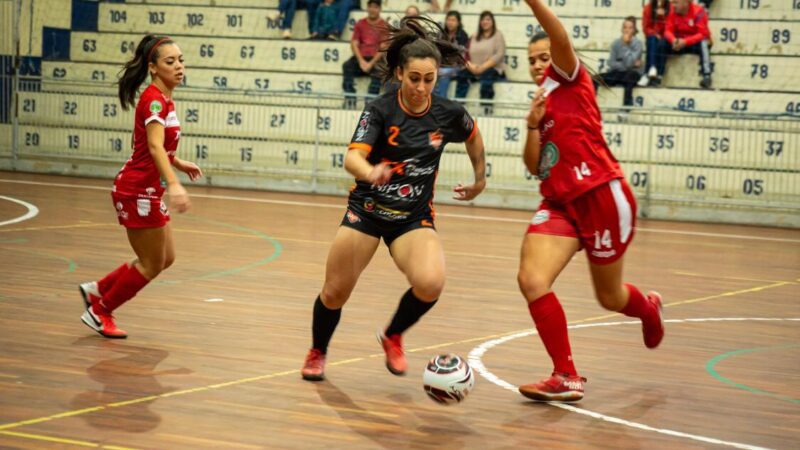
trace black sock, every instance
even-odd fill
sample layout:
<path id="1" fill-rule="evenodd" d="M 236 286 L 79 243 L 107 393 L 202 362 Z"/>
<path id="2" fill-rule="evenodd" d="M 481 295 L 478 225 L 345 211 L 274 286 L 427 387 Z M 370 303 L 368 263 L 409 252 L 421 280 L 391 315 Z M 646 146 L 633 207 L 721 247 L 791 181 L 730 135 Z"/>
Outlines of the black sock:
<path id="1" fill-rule="evenodd" d="M 314 303 L 312 327 L 313 341 L 313 348 L 318 350 L 325 354 L 327 351 L 328 345 L 341 317 L 341 309 L 332 310 L 327 308 L 322 302 L 319 295 Z"/>
<path id="2" fill-rule="evenodd" d="M 397 334 L 401 334 L 413 325 L 426 313 L 431 309 L 438 300 L 430 302 L 424 302 L 416 297 L 413 293 L 413 288 L 410 288 L 403 296 L 396 312 L 389 326 L 384 332 L 387 337 Z"/>

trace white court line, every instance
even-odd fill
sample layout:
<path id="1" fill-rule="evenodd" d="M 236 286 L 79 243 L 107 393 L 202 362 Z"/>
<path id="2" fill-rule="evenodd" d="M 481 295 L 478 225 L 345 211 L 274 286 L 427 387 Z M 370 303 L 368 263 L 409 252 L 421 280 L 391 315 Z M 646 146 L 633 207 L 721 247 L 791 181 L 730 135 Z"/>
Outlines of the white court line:
<path id="1" fill-rule="evenodd" d="M 21 222 L 32 218 L 38 215 L 39 210 L 36 206 L 24 201 L 17 199 L 5 196 L 0 195 L 0 199 L 7 200 L 21 205 L 27 208 L 28 210 L 25 214 L 16 218 L 0 222 L 0 226 L 3 226 Z"/>
<path id="2" fill-rule="evenodd" d="M 795 243 L 800 244 L 800 239 L 776 238 L 733 234 L 701 232 L 684 230 L 674 230 L 651 228 L 636 227 L 636 231 L 693 236 L 713 237 L 742 240 L 750 240 Z M 295 201 L 265 199 L 236 196 L 201 194 L 190 193 L 190 197 L 224 200 L 295 206 L 316 207 L 338 209 L 344 208 L 347 204 L 335 204 Z M 479 221 L 515 223 L 528 224 L 530 220 L 489 216 L 446 213 L 437 212 L 437 216 Z M 44 186 L 110 191 L 110 187 L 59 183 L 39 182 L 5 179 L 0 179 L 0 182 Z"/>
<path id="3" fill-rule="evenodd" d="M 765 450 L 765 448 L 756 446 L 728 441 L 666 429 L 657 428 L 581 408 L 567 404 L 554 402 L 547 404 L 566 410 L 608 422 L 643 430 L 708 443 L 749 450 Z M 503 380 L 489 371 L 483 363 L 481 358 L 491 348 L 514 339 L 538 334 L 536 329 L 521 332 L 484 342 L 471 350 L 468 357 L 469 365 L 486 379 L 499 386 L 520 395 L 517 387 Z M 696 318 L 692 319 L 675 319 L 665 320 L 666 323 L 730 322 L 753 321 L 800 321 L 800 318 Z M 605 327 L 621 325 L 640 325 L 641 321 L 627 321 L 623 322 L 613 322 L 571 325 L 567 328 L 573 329 L 597 327 Z"/>

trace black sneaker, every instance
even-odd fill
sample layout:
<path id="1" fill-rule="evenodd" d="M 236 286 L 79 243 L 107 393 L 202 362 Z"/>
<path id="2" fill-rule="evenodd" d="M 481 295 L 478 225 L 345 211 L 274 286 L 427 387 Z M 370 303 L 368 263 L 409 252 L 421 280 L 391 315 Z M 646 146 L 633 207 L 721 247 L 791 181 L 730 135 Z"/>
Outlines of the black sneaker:
<path id="1" fill-rule="evenodd" d="M 700 83 L 700 87 L 704 89 L 710 89 L 712 85 L 712 80 L 710 75 L 704 75 Z"/>

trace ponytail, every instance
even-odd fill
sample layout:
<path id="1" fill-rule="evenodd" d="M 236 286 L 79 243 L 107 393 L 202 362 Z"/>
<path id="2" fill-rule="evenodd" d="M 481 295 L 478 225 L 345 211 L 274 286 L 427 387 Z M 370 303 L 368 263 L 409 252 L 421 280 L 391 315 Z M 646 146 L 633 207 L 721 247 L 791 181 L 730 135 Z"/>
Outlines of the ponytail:
<path id="1" fill-rule="evenodd" d="M 464 64 L 461 47 L 449 41 L 446 31 L 436 22 L 427 17 L 419 16 L 417 17 L 404 17 L 397 27 L 389 25 L 388 29 L 390 36 L 385 42 L 385 60 L 379 64 L 378 70 L 383 81 L 387 82 L 393 80 L 397 67 L 403 67 L 410 58 L 433 58 L 439 66 L 455 66 Z"/>
<path id="2" fill-rule="evenodd" d="M 146 79 L 148 74 L 148 67 L 149 63 L 156 63 L 158 56 L 158 49 L 161 45 L 175 42 L 167 37 L 148 34 L 140 42 L 135 50 L 133 58 L 125 64 L 124 68 L 120 73 L 118 83 L 118 95 L 123 110 L 127 110 L 131 107 L 136 107 L 135 97 L 139 88 Z"/>

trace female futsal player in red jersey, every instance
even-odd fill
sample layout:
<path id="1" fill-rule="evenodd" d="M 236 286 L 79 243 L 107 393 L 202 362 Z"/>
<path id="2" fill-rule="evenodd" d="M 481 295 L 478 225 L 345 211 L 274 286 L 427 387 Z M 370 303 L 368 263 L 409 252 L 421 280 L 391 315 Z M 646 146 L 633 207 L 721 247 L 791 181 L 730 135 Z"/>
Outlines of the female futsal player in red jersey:
<path id="1" fill-rule="evenodd" d="M 80 289 L 86 308 L 81 320 L 89 327 L 108 338 L 125 338 L 127 333 L 116 327 L 112 313 L 125 302 L 130 299 L 161 272 L 173 263 L 175 254 L 168 210 L 162 200 L 163 192 L 162 179 L 166 185 L 172 209 L 182 213 L 190 207 L 188 195 L 173 171 L 172 167 L 187 174 L 192 181 L 202 177 L 201 169 L 194 163 L 181 160 L 175 156 L 180 135 L 180 126 L 172 99 L 173 90 L 180 84 L 184 76 L 183 56 L 178 46 L 169 37 L 149 35 L 143 38 L 137 47 L 133 59 L 126 63 L 119 81 L 119 97 L 124 110 L 136 105 L 133 138 L 133 154 L 116 176 L 111 195 L 120 224 L 126 228 L 128 239 L 137 257 L 133 262 L 123 264 L 100 280 L 81 284 Z M 139 102 L 135 103 L 136 93 L 149 74 L 153 82 L 140 95 Z"/>
<path id="2" fill-rule="evenodd" d="M 314 304 L 312 326 L 312 347 L 307 354 L 301 374 L 306 381 L 324 380 L 324 369 L 328 345 L 341 317 L 341 310 L 382 239 L 389 248 L 392 258 L 411 286 L 404 294 L 388 327 L 377 334 L 385 353 L 387 370 L 396 375 L 405 375 L 407 364 L 402 344 L 402 335 L 434 306 L 443 289 L 445 278 L 443 249 L 435 228 L 433 205 L 434 186 L 444 148 L 449 142 L 464 142 L 473 167 L 475 183 L 455 186 L 455 199 L 465 201 L 475 198 L 485 187 L 485 161 L 482 137 L 473 119 L 461 104 L 432 94 L 440 65 L 463 65 L 460 48 L 447 39 L 442 29 L 429 19 L 422 17 L 405 17 L 398 28 L 390 28 L 391 36 L 387 44 L 386 63 L 382 68 L 384 81 L 399 81 L 399 89 L 390 91 L 372 101 L 362 113 L 345 158 L 345 169 L 356 178 L 356 185 L 350 194 L 347 209 L 328 255 L 324 285 Z"/>
<path id="3" fill-rule="evenodd" d="M 635 199 L 604 139 L 599 108 L 595 99 L 591 77 L 576 55 L 565 28 L 543 0 L 526 0 L 545 32 L 533 37 L 528 49 L 531 75 L 539 86 L 527 117 L 528 131 L 523 157 L 526 167 L 542 181 L 540 187 L 543 200 L 528 229 L 522 245 L 518 282 L 538 332 L 554 364 L 553 375 L 539 382 L 519 387 L 525 397 L 541 401 L 578 401 L 583 397 L 585 378 L 579 376 L 573 363 L 564 311 L 551 287 L 559 274 L 577 251 L 586 250 L 596 297 L 604 308 L 642 319 L 645 346 L 656 348 L 664 336 L 660 295 L 652 291 L 646 297 L 635 286 L 622 282 L 623 256 L 633 237 L 636 214 Z"/>

